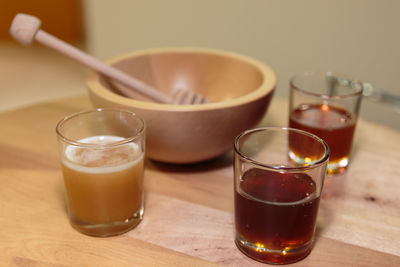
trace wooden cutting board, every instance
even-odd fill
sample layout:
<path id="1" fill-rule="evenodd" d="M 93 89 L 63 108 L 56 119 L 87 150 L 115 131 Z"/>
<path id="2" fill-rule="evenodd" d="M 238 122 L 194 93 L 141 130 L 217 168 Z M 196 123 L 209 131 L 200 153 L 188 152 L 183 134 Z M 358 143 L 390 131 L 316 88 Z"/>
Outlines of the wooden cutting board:
<path id="1" fill-rule="evenodd" d="M 199 164 L 182 166 L 165 164 L 148 161 L 145 173 L 146 199 L 144 220 L 133 230 L 117 237 L 95 238 L 83 235 L 71 228 L 67 218 L 62 177 L 58 159 L 55 126 L 65 115 L 92 107 L 86 96 L 51 102 L 0 114 L 0 262 L 7 266 L 156 266 L 255 266 L 261 264 L 246 257 L 235 247 L 233 240 L 233 176 L 231 152 L 215 160 Z M 311 254 L 305 259 L 292 265 L 297 266 L 400 266 L 400 133 L 385 127 L 359 119 L 350 167 L 344 175 L 328 177 L 325 182 L 319 214 L 315 246 Z M 287 121 L 287 102 L 275 97 L 262 125 L 285 126 Z"/>

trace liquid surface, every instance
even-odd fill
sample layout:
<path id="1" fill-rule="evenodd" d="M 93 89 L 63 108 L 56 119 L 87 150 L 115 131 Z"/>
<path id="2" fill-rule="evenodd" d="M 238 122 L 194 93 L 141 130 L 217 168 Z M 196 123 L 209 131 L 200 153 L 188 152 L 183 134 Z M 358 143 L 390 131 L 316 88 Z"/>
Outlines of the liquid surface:
<path id="1" fill-rule="evenodd" d="M 264 262 L 277 263 L 287 263 L 295 261 L 306 256 L 310 252 L 315 226 L 320 197 L 315 195 L 316 190 L 315 184 L 307 174 L 295 174 L 274 172 L 257 169 L 250 169 L 244 173 L 240 183 L 235 191 L 235 220 L 237 236 L 236 242 L 240 249 L 251 257 Z"/>
<path id="2" fill-rule="evenodd" d="M 72 225 L 80 231 L 93 235 L 100 235 L 104 236 L 114 234 L 114 231 L 121 231 L 137 223 L 136 219 L 141 219 L 143 211 L 143 180 L 144 164 L 143 153 L 139 148 L 137 144 L 131 143 L 110 147 L 92 148 L 68 146 L 65 151 L 65 156 L 62 162 L 63 173 L 66 190 L 69 212 Z M 79 141 L 94 144 L 102 144 L 114 142 L 122 140 L 122 137 L 112 136 L 93 136 Z"/>
<path id="3" fill-rule="evenodd" d="M 93 148 L 81 147 L 70 145 L 66 148 L 65 153 L 64 163 L 69 164 L 74 168 L 79 169 L 85 172 L 106 172 L 128 167 L 126 164 L 134 164 L 135 161 L 140 158 L 141 152 L 137 144 L 133 143 L 128 143 L 128 144 L 111 147 L 105 147 Z M 82 143 L 104 145 L 121 141 L 125 139 L 117 136 L 91 136 L 78 141 Z M 111 167 L 117 167 L 115 168 L 109 168 Z"/>
<path id="4" fill-rule="evenodd" d="M 343 109 L 326 105 L 301 105 L 290 114 L 289 127 L 300 129 L 315 134 L 324 140 L 329 146 L 331 151 L 330 158 L 330 162 L 340 161 L 340 160 L 349 156 L 351 148 L 355 127 L 355 119 L 350 113 Z M 296 145 L 294 143 L 292 149 L 296 150 L 293 152 L 302 154 L 299 148 L 296 149 Z M 298 140 L 299 146 L 302 140 Z"/>

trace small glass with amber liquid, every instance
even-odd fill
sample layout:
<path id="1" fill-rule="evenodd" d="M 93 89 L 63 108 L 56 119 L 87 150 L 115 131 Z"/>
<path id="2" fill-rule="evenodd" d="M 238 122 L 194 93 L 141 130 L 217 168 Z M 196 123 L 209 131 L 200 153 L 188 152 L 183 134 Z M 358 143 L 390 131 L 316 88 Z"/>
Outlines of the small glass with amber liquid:
<path id="1" fill-rule="evenodd" d="M 310 132 L 322 138 L 329 146 L 331 151 L 330 160 L 328 166 L 328 174 L 336 174 L 344 172 L 349 165 L 351 152 L 359 109 L 361 102 L 363 87 L 362 82 L 351 79 L 351 78 L 329 72 L 324 73 L 312 72 L 307 72 L 293 77 L 290 82 L 290 94 L 289 127 L 295 128 Z M 296 161 L 304 161 L 304 157 L 296 152 L 296 144 L 293 143 L 293 155 L 297 155 Z M 297 142 L 302 142 L 302 140 L 297 140 Z"/>
<path id="2" fill-rule="evenodd" d="M 329 156 L 329 148 L 323 140 L 312 134 L 298 129 L 267 127 L 245 131 L 236 138 L 234 144 L 235 153 L 234 160 L 234 197 L 235 219 L 235 242 L 238 248 L 246 255 L 258 261 L 273 264 L 284 264 L 299 261 L 308 255 L 312 249 L 321 194 Z M 297 145 L 297 153 L 312 160 L 306 163 L 298 163 L 291 158 L 293 151 L 291 147 L 292 140 L 302 139 L 305 143 Z"/>
<path id="3" fill-rule="evenodd" d="M 99 109 L 94 111 L 83 112 L 69 116 L 60 122 L 57 126 L 58 139 L 61 164 L 64 180 L 69 219 L 72 226 L 77 230 L 85 234 L 93 236 L 111 236 L 126 232 L 133 228 L 142 220 L 144 212 L 144 180 L 145 126 L 143 120 L 131 112 L 106 109 Z"/>

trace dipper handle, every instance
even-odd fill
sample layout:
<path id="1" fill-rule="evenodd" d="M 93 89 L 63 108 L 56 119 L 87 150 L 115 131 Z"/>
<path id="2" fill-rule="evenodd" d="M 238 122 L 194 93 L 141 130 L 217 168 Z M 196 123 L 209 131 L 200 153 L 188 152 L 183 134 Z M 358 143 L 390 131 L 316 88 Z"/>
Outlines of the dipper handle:
<path id="1" fill-rule="evenodd" d="M 168 96 L 150 86 L 115 68 L 102 62 L 99 60 L 59 39 L 40 29 L 41 23 L 40 19 L 30 15 L 20 13 L 15 16 L 10 28 L 10 33 L 14 39 L 25 45 L 30 45 L 34 40 L 76 60 L 85 65 L 101 73 L 126 86 L 135 90 L 143 95 L 147 96 L 156 101 L 162 103 L 172 103 L 172 99 Z M 132 91 L 121 87 L 119 90 L 126 96 L 134 98 Z"/>

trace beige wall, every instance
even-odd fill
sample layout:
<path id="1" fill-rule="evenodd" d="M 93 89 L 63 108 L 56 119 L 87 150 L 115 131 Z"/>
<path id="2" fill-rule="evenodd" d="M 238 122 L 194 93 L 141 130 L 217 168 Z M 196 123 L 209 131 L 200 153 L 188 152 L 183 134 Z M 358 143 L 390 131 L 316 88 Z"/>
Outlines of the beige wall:
<path id="1" fill-rule="evenodd" d="M 241 53 L 258 59 L 272 66 L 278 75 L 279 82 L 277 95 L 287 96 L 288 88 L 288 79 L 295 73 L 305 70 L 332 70 L 348 74 L 373 83 L 380 87 L 387 88 L 400 96 L 400 86 L 397 82 L 400 72 L 400 1 L 394 0 L 145 0 L 85 0 L 86 11 L 87 47 L 90 52 L 103 59 L 122 53 L 145 48 L 167 46 L 196 46 L 216 48 Z M 383 106 L 365 100 L 362 107 L 362 114 L 370 119 L 396 126 L 400 115 Z"/>

